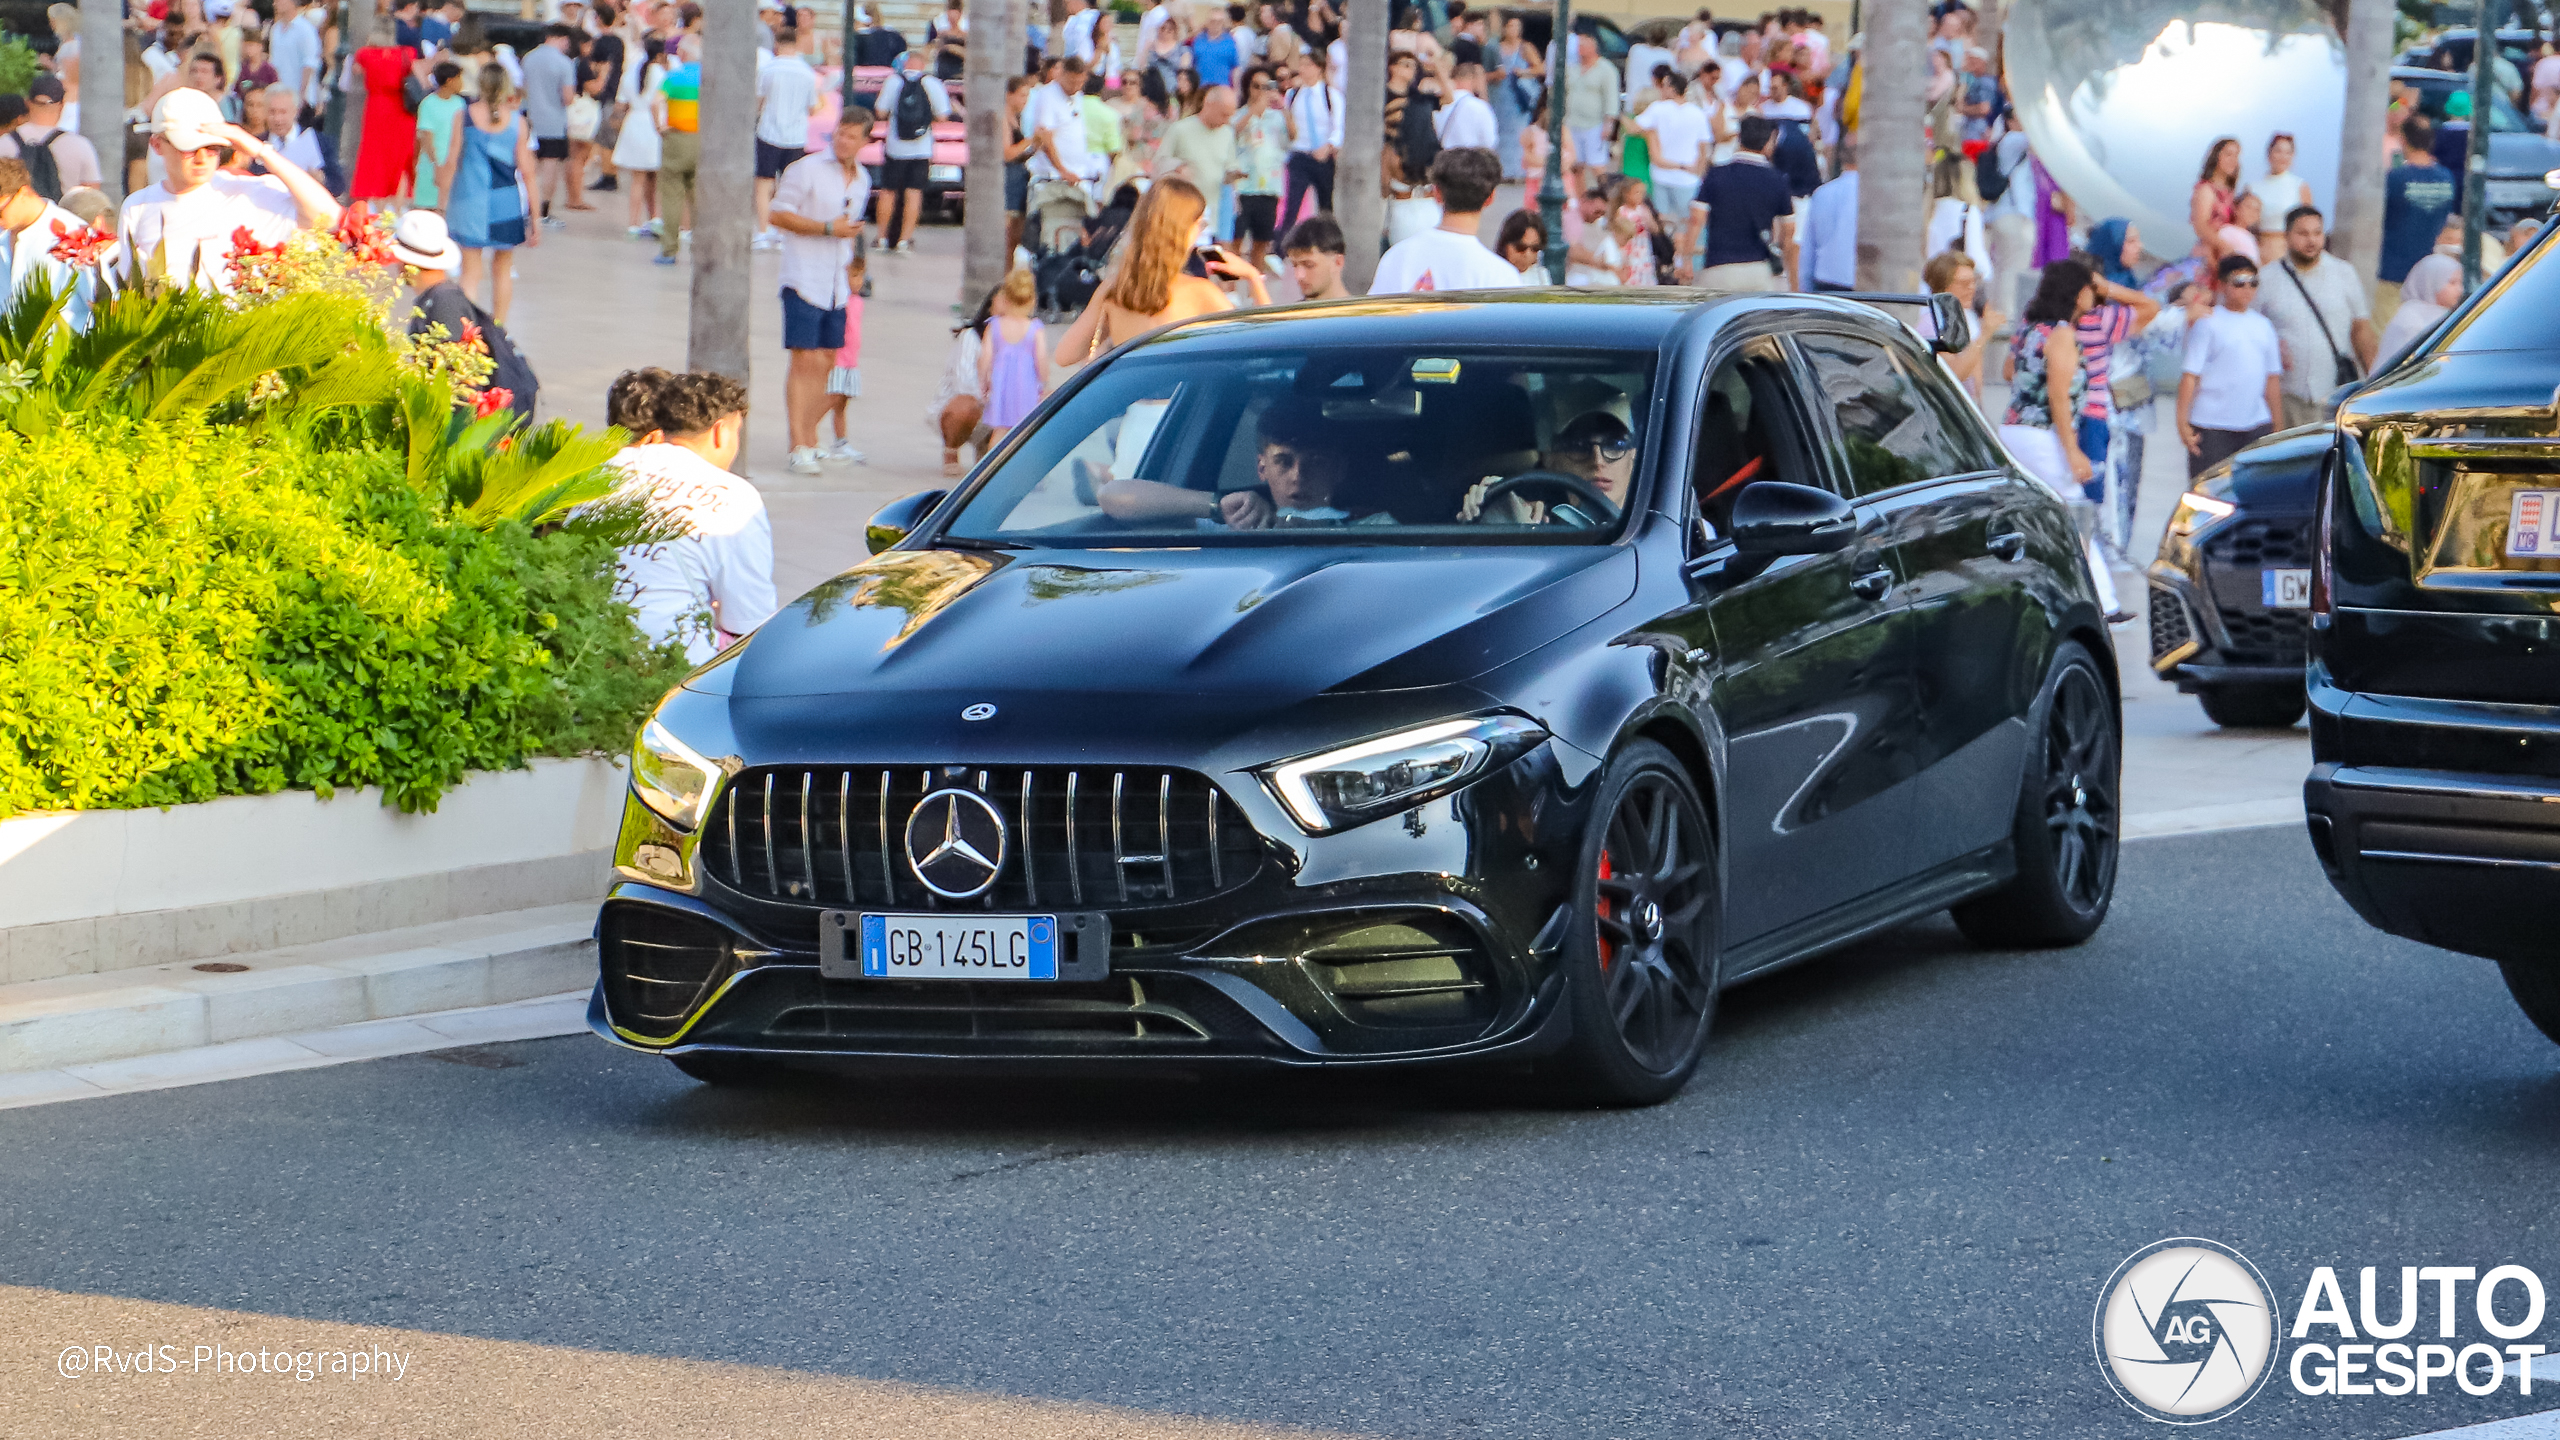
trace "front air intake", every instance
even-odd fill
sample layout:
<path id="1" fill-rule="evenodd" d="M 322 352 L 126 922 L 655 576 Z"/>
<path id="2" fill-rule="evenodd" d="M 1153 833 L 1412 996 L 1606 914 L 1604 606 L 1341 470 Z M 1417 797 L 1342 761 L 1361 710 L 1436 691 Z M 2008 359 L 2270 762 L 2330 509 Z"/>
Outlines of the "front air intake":
<path id="1" fill-rule="evenodd" d="M 690 915 L 646 905 L 607 904 L 598 923 L 599 963 L 612 1020 L 620 1027 L 644 1038 L 662 1039 L 674 1035 L 736 967 L 730 935 L 720 927 Z"/>

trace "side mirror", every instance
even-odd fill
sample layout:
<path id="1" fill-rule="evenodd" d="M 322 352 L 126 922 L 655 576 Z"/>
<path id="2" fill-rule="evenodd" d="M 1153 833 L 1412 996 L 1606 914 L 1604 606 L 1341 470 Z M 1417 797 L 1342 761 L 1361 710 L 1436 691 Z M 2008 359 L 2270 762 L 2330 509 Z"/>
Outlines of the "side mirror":
<path id="1" fill-rule="evenodd" d="M 943 490 L 931 490 L 911 494 L 891 502 L 874 513 L 867 522 L 866 539 L 871 554 L 879 554 L 902 542 L 913 530 L 949 493 Z"/>
<path id="2" fill-rule="evenodd" d="M 1848 547 L 1855 539 L 1860 525 L 1851 504 L 1827 490 L 1777 481 L 1760 481 L 1746 486 L 1736 498 L 1729 525 L 1729 535 L 1740 553 L 1749 557 L 1831 553 Z"/>
<path id="3" fill-rule="evenodd" d="M 1936 293 L 1929 296 L 1929 311 L 1933 321 L 1934 334 L 1929 344 L 1933 352 L 1943 354 L 1959 354 L 1970 345 L 1972 338 L 1972 320 L 1963 303 L 1954 294 Z"/>

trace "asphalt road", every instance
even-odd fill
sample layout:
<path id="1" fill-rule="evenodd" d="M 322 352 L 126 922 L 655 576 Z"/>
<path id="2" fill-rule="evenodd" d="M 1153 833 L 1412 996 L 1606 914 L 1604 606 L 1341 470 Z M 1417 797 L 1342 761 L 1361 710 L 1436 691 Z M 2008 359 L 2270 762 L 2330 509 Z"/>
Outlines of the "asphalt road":
<path id="1" fill-rule="evenodd" d="M 2108 1390 L 2091 1355 L 2091 1308 L 2117 1262 L 2156 1238 L 2200 1234 L 2239 1248 L 2268 1276 L 2289 1319 L 2311 1266 L 2358 1266 L 2526 1264 L 2558 1280 L 2560 1053 L 2517 1014 L 2490 966 L 2369 933 L 2327 891 L 2297 830 L 2279 828 L 2135 842 L 2108 926 L 2078 951 L 1985 954 L 1934 922 L 1733 991 L 1697 1081 L 1672 1105 L 1629 1113 L 1550 1108 L 1496 1086 L 1353 1081 L 710 1091 L 657 1062 L 576 1037 L 0 1113 L 0 1283 L 70 1294 L 0 1291 L 0 1393 L 54 1404 L 47 1320 L 95 1296 L 778 1371 L 1267 1426 L 1412 1436 L 2156 1434 Z M 2279 1378 L 2214 1434 L 2401 1435 L 2560 1405 L 2560 1396 L 2302 1398 Z M 451 1376 L 447 1421 L 471 1413 L 470 1379 Z M 265 1394 L 286 1415 L 307 1391 Z"/>

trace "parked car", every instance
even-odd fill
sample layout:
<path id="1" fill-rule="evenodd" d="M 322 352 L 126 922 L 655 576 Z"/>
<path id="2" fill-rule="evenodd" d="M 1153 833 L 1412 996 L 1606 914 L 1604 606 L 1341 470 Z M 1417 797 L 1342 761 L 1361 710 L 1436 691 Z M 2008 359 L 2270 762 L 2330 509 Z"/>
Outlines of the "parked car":
<path id="1" fill-rule="evenodd" d="M 2334 427 L 2319 425 L 2281 431 L 2203 473 L 2180 499 L 2148 571 L 2150 659 L 2156 673 L 2198 698 L 2209 719 L 2225 727 L 2285 727 L 2303 716 L 2313 518 L 2319 474 L 2333 443 Z"/>
<path id="2" fill-rule="evenodd" d="M 2560 619 L 2560 494 L 2551 476 L 2560 451 L 2553 401 L 2560 365 L 2548 319 L 2560 305 L 2560 264 L 2550 229 L 2412 352 L 2350 396 L 2338 416 L 2340 439 L 2324 465 L 2312 586 L 2308 681 L 2314 766 L 2304 788 L 2310 837 L 2332 883 L 2369 923 L 2398 935 L 2500 961 L 2512 994 L 2540 1029 L 2560 1041 L 2560 962 L 2547 916 L 2560 901 Z"/>
<path id="3" fill-rule="evenodd" d="M 2502 223 L 2547 213 L 2559 195 L 2546 177 L 2560 168 L 2560 142 L 2554 142 L 2502 92 L 2492 96 L 2486 200 L 2493 219 Z M 2456 91 L 2468 91 L 2468 74 L 2409 67 L 2394 67 L 2391 78 L 2416 90 L 2420 110 L 2440 125 L 2445 119 L 2445 100 Z"/>
<path id="4" fill-rule="evenodd" d="M 2115 884 L 2121 723 L 2110 641 L 2070 518 L 2054 493 L 2018 469 L 1910 328 L 1839 296 L 1548 290 L 1406 297 L 1208 316 L 1137 338 L 1070 378 L 954 492 L 914 495 L 873 518 L 874 556 L 810 592 L 671 692 L 641 733 L 600 939 L 592 1028 L 712 1082 L 758 1078 L 778 1064 L 1365 1066 L 1538 1058 L 1582 1093 L 1613 1102 L 1661 1101 L 1688 1079 L 1722 986 L 1944 909 L 1983 944 L 2071 945 L 2100 925 Z M 1962 338 L 1962 313 L 1940 296 L 1936 333 Z"/>
<path id="5" fill-rule="evenodd" d="M 2478 30 L 2468 25 L 2446 29 L 2404 51 L 2396 64 L 2468 75 L 2475 53 Z M 2535 30 L 2510 27 L 2495 31 L 2500 54 L 2528 78 L 2545 35 Z"/>

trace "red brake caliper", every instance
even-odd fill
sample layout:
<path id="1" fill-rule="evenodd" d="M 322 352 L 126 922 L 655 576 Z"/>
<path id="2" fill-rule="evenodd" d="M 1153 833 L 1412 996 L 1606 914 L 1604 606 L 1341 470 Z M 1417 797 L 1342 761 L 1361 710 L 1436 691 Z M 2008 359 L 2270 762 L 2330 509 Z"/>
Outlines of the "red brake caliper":
<path id="1" fill-rule="evenodd" d="M 1605 972 L 1613 958 L 1613 946 L 1603 933 L 1597 937 L 1599 968 Z M 1597 865 L 1597 879 L 1607 881 L 1613 878 L 1613 867 L 1605 846 Z M 1603 919 L 1613 918 L 1612 900 L 1603 890 L 1598 896 L 1596 908 L 1599 917 Z"/>

